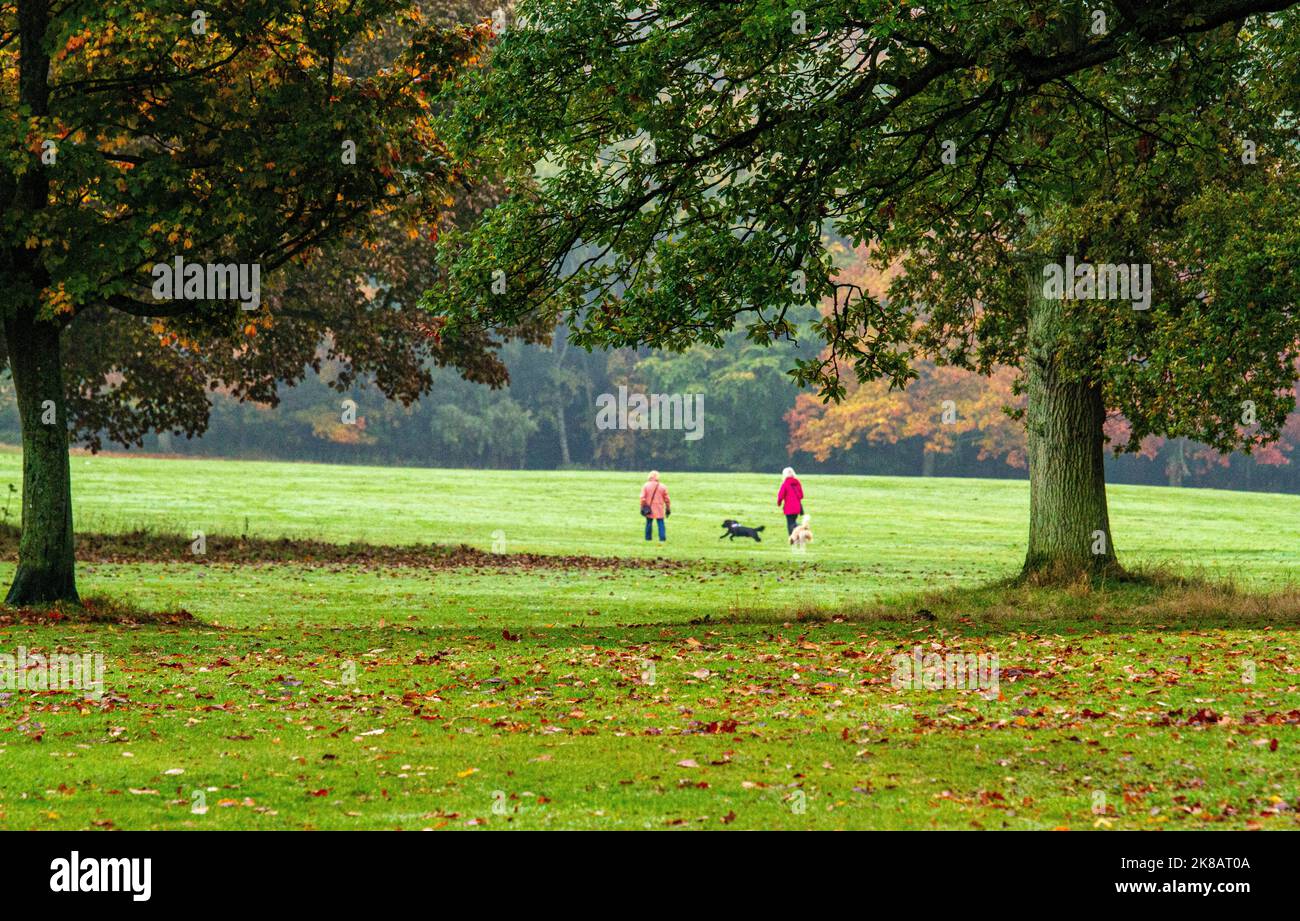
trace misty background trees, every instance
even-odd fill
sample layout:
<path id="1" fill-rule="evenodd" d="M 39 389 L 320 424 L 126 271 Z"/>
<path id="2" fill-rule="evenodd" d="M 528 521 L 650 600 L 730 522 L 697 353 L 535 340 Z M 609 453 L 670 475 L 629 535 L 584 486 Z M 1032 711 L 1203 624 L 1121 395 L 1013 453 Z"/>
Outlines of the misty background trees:
<path id="1" fill-rule="evenodd" d="M 842 404 L 825 404 L 810 390 L 799 391 L 784 372 L 789 357 L 816 348 L 809 344 L 768 349 L 746 344 L 738 333 L 720 350 L 698 347 L 678 356 L 626 349 L 591 352 L 570 345 L 566 351 L 512 340 L 499 352 L 511 381 L 499 389 L 465 380 L 457 369 L 429 367 L 433 382 L 428 395 L 408 406 L 387 398 L 363 376 L 341 394 L 325 383 L 336 370 L 329 361 L 295 387 L 282 386 L 278 408 L 213 391 L 208 431 L 200 436 L 147 434 L 139 452 L 189 456 L 389 465 L 546 469 L 568 466 L 635 470 L 655 466 L 671 469 L 769 472 L 791 462 L 799 471 L 848 474 L 1025 478 L 1023 426 L 1001 410 L 1016 405 L 1009 369 L 988 378 L 950 367 L 920 366 L 920 377 L 901 392 L 880 381 L 852 387 Z M 1223 455 L 1191 439 L 1147 438 L 1135 454 L 1106 457 L 1110 482 L 1300 493 L 1300 413 L 1292 413 L 1281 441 L 1247 454 Z M 616 393 L 620 383 L 644 392 L 697 392 L 705 394 L 705 436 L 690 443 L 678 432 L 597 431 L 595 397 Z M 17 444 L 19 432 L 11 385 L 0 384 L 0 444 Z M 1128 442 L 1130 427 L 1121 416 L 1107 421 L 1107 434 L 1117 445 Z M 344 400 L 356 402 L 356 423 L 344 423 Z M 944 423 L 945 400 L 952 399 L 955 420 Z"/>

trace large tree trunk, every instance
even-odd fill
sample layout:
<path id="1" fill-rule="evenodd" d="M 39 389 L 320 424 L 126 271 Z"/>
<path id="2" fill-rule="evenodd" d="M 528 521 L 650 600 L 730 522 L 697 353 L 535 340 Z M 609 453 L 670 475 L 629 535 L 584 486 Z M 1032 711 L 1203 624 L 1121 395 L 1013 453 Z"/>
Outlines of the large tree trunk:
<path id="1" fill-rule="evenodd" d="M 18 568 L 6 599 L 7 604 L 19 605 L 79 600 L 76 592 L 68 434 L 63 387 L 58 323 L 37 321 L 29 314 L 5 321 L 5 331 L 22 429 L 23 468 L 22 523 Z"/>
<path id="2" fill-rule="evenodd" d="M 38 320 L 34 297 L 32 306 L 19 309 L 4 321 L 9 364 L 15 387 L 22 431 L 23 465 L 23 506 L 18 568 L 6 599 L 9 604 L 31 604 L 76 599 L 68 439 L 60 350 L 60 323 Z M 20 40 L 19 97 L 35 117 L 48 114 L 50 60 L 46 45 L 49 17 L 49 0 L 24 0 L 17 5 Z M 47 168 L 38 160 L 18 181 L 14 199 L 25 212 L 36 213 L 47 206 L 49 186 Z M 48 284 L 48 275 L 33 253 L 24 249 L 7 260 L 14 277 L 7 282 L 36 292 Z"/>
<path id="3" fill-rule="evenodd" d="M 1104 407 L 1100 382 L 1067 374 L 1059 361 L 1064 302 L 1043 297 L 1041 274 L 1030 281 L 1026 371 L 1028 398 L 1026 419 L 1030 478 L 1030 529 L 1024 576 L 1069 581 L 1083 574 L 1118 570 L 1108 517 L 1103 458 Z"/>

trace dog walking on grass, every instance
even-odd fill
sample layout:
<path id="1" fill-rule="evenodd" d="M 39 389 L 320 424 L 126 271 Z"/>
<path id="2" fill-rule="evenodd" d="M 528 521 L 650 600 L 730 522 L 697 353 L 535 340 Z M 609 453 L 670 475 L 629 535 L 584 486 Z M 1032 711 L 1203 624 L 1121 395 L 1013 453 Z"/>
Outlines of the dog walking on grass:
<path id="1" fill-rule="evenodd" d="M 805 545 L 813 542 L 813 534 L 809 526 L 810 516 L 805 514 L 802 520 L 789 534 L 789 542 L 792 547 L 796 549 L 803 549 Z"/>
<path id="2" fill-rule="evenodd" d="M 719 539 L 730 537 L 733 541 L 737 537 L 748 537 L 752 538 L 757 542 L 761 542 L 761 538 L 759 534 L 766 526 L 760 526 L 756 528 L 746 527 L 731 519 L 727 519 L 721 524 L 724 530 Z"/>

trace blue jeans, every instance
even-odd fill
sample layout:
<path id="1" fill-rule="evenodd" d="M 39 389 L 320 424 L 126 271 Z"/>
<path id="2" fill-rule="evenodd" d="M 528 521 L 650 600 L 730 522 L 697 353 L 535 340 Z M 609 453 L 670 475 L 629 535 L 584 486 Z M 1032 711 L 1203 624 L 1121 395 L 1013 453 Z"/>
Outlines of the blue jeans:
<path id="1" fill-rule="evenodd" d="M 662 517 L 657 519 L 651 518 L 645 518 L 645 540 L 650 541 L 652 538 L 652 523 L 657 521 L 658 525 L 658 535 L 661 542 L 666 540 L 665 527 L 665 521 Z"/>

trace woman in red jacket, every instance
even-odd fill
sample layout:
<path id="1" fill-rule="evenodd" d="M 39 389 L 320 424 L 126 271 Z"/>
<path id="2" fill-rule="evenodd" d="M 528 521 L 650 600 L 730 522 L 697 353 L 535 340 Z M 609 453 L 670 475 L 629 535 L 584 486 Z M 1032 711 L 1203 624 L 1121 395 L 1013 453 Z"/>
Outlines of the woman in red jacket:
<path id="1" fill-rule="evenodd" d="M 787 520 L 787 534 L 792 533 L 797 524 L 799 516 L 803 513 L 802 501 L 804 493 L 800 482 L 791 467 L 786 467 L 782 473 L 783 481 L 778 493 L 777 504 L 782 508 Z"/>

